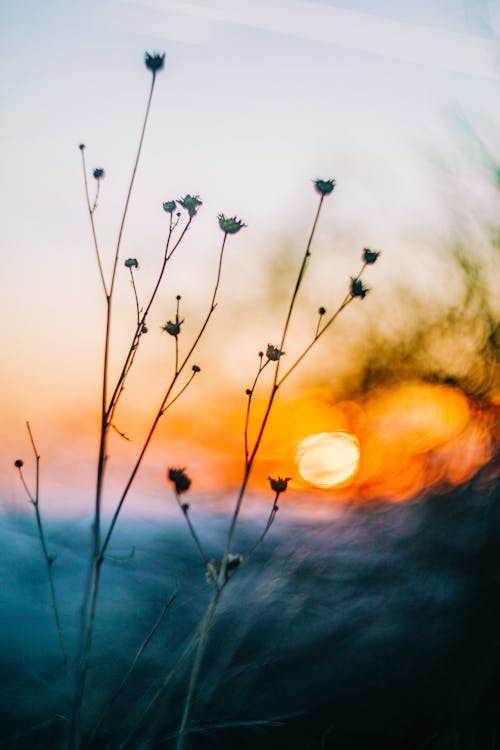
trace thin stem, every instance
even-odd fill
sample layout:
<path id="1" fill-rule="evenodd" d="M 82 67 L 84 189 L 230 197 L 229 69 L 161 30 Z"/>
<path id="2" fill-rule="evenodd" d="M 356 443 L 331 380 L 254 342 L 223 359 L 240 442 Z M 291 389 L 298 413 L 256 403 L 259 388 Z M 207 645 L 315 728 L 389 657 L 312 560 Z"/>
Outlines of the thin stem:
<path id="1" fill-rule="evenodd" d="M 196 371 L 193 372 L 189 379 L 175 397 L 169 402 L 165 405 L 162 411 L 162 417 L 166 412 L 181 396 L 186 390 L 189 386 L 196 374 Z"/>
<path id="2" fill-rule="evenodd" d="M 189 530 L 197 548 L 199 554 L 205 567 L 207 566 L 208 560 L 205 554 L 199 538 L 196 532 L 189 515 L 189 507 L 187 503 L 183 503 L 180 496 L 179 492 L 176 490 L 174 490 L 175 497 L 181 511 L 187 523 Z"/>
<path id="3" fill-rule="evenodd" d="M 274 377 L 265 412 L 252 450 L 248 458 L 241 487 L 236 502 L 228 533 L 226 548 L 221 571 L 222 578 L 226 576 L 227 566 L 227 557 L 230 552 L 232 542 L 237 522 L 255 458 L 259 449 L 277 391 L 279 387 L 278 379 L 281 357 L 276 362 Z M 310 250 L 318 222 L 324 198 L 322 193 L 320 199 L 306 247 L 305 253 L 301 264 L 284 325 L 279 350 L 283 351 L 290 322 L 298 293 L 304 277 L 310 255 Z"/>
<path id="4" fill-rule="evenodd" d="M 319 323 L 314 336 L 312 340 L 299 357 L 295 361 L 277 383 L 278 388 L 283 383 L 302 361 L 311 349 L 325 332 L 333 323 L 345 308 L 355 299 L 350 291 L 332 316 L 320 327 Z M 364 262 L 356 278 L 360 279 L 367 265 Z M 322 318 L 320 315 L 320 322 Z"/>
<path id="5" fill-rule="evenodd" d="M 55 717 L 38 723 L 28 728 L 15 733 L 0 741 L 0 748 L 6 747 L 11 744 L 33 732 L 42 729 L 51 725 L 58 721 L 67 721 L 67 717 L 60 715 L 56 715 Z"/>
<path id="6" fill-rule="evenodd" d="M 151 715 L 155 707 L 163 696 L 180 666 L 191 653 L 196 645 L 201 631 L 199 628 L 190 639 L 184 650 L 178 658 L 176 662 L 166 675 L 154 694 L 149 701 L 138 720 L 126 738 L 119 747 L 119 750 L 130 750 L 132 743 L 138 739 L 143 728 L 150 725 L 151 721 Z"/>
<path id="7" fill-rule="evenodd" d="M 253 465 L 267 424 L 278 388 L 278 378 L 280 359 L 276 363 L 272 387 L 264 415 L 252 450 L 247 460 L 243 480 L 238 496 L 228 532 L 225 551 L 222 560 L 220 570 L 213 594 L 205 616 L 192 669 L 180 727 L 176 750 L 183 750 L 189 722 L 192 702 L 196 691 L 208 634 L 217 606 L 219 599 L 228 580 L 227 573 L 232 542 L 237 522 Z M 310 254 L 310 250 L 323 202 L 324 195 L 321 196 L 309 237 L 286 318 L 279 348 L 283 351 L 288 329 L 297 297 L 306 269 Z"/>
<path id="8" fill-rule="evenodd" d="M 243 720 L 232 722 L 221 722 L 193 727 L 189 727 L 188 734 L 205 733 L 210 730 L 231 728 L 238 727 L 261 727 L 268 726 L 279 727 L 284 725 L 284 720 L 304 715 L 303 712 L 294 712 L 294 713 L 279 715 L 271 717 L 267 719 Z M 154 748 L 160 747 L 167 742 L 178 737 L 179 732 L 172 732 L 155 741 L 151 747 Z"/>
<path id="9" fill-rule="evenodd" d="M 283 351 L 285 346 L 286 338 L 297 296 L 302 283 L 310 255 L 311 255 L 310 250 L 312 242 L 316 229 L 324 199 L 324 194 L 321 194 L 318 206 L 308 241 L 306 247 L 306 249 L 300 270 L 297 279 L 295 288 L 293 292 L 284 326 L 279 350 Z M 279 364 L 280 360 L 278 360 L 276 368 L 277 372 L 279 369 Z"/>
<path id="10" fill-rule="evenodd" d="M 279 498 L 280 492 L 276 492 L 272 507 L 266 524 L 264 529 L 261 535 L 251 548 L 246 556 L 247 561 L 252 554 L 255 550 L 263 541 L 270 529 L 273 523 L 279 508 L 277 504 Z"/>
<path id="11" fill-rule="evenodd" d="M 26 426 L 36 462 L 35 494 L 33 498 L 27 486 L 22 473 L 21 468 L 19 470 L 22 482 L 34 507 L 39 537 L 46 564 L 51 596 L 51 601 L 59 644 L 63 660 L 64 667 L 67 669 L 68 663 L 68 659 L 64 644 L 55 587 L 52 567 L 55 560 L 55 557 L 49 555 L 39 506 L 40 494 L 40 456 L 37 449 L 29 422 L 27 421 Z"/>
<path id="12" fill-rule="evenodd" d="M 140 322 L 140 314 L 138 297 L 132 267 L 129 267 L 131 282 L 134 294 L 135 302 L 136 306 L 136 310 L 137 326 L 139 326 Z"/>
<path id="13" fill-rule="evenodd" d="M 95 197 L 93 205 L 91 211 L 93 215 L 97 207 L 98 199 L 100 190 L 100 186 L 101 180 L 97 178 L 97 184 Z"/>
<path id="14" fill-rule="evenodd" d="M 85 146 L 79 150 L 81 150 L 83 172 L 85 193 L 91 226 L 93 240 L 99 271 L 102 286 L 106 299 L 108 296 L 108 292 L 103 270 L 102 265 L 98 243 L 94 218 L 94 213 L 97 201 L 97 192 L 93 208 L 91 205 L 88 186 L 86 161 L 85 156 Z M 98 182 L 98 190 L 99 188 L 99 181 Z"/>
<path id="15" fill-rule="evenodd" d="M 169 232 L 166 244 L 162 266 L 156 283 L 147 305 L 136 328 L 134 335 L 113 393 L 110 399 L 108 407 L 108 417 L 112 418 L 113 413 L 117 403 L 124 389 L 124 383 L 131 368 L 132 362 L 145 326 L 146 320 L 157 293 L 163 277 L 167 263 L 173 255 L 175 251 L 182 241 L 192 221 L 191 216 L 173 247 L 169 252 L 170 243 L 173 231 L 178 223 L 172 224 L 172 216 L 170 220 Z"/>
<path id="16" fill-rule="evenodd" d="M 176 745 L 176 750 L 183 750 L 193 701 L 205 652 L 205 648 L 208 636 L 222 591 L 220 587 L 214 586 L 211 600 L 202 623 L 189 682 L 187 695 L 184 704 L 183 713 Z"/>
<path id="17" fill-rule="evenodd" d="M 24 477 L 24 474 L 21 467 L 17 467 L 20 479 L 21 482 L 31 503 L 32 503 L 34 506 L 36 502 L 28 486 Z"/>
<path id="18" fill-rule="evenodd" d="M 93 739 L 100 728 L 104 720 L 115 702 L 120 695 L 133 672 L 139 660 L 150 642 L 161 625 L 168 610 L 176 598 L 176 594 L 174 592 L 169 598 L 163 607 L 161 612 L 150 630 L 142 642 L 119 686 L 110 698 L 99 719 L 92 731 L 85 745 L 85 750 L 91 748 Z"/>
<path id="19" fill-rule="evenodd" d="M 270 360 L 268 358 L 263 365 L 261 356 L 259 362 L 259 368 L 252 385 L 247 394 L 248 396 L 246 413 L 245 417 L 244 434 L 245 467 L 247 466 L 248 460 L 248 448 L 249 426 L 251 407 L 254 391 L 260 376 L 265 367 L 269 364 Z"/>
<path id="20" fill-rule="evenodd" d="M 283 383 L 302 361 L 321 336 L 332 324 L 349 303 L 354 299 L 351 294 L 348 294 L 334 314 L 329 319 L 322 328 L 315 335 L 310 343 L 277 383 L 278 387 Z"/>
<path id="21" fill-rule="evenodd" d="M 219 258 L 217 276 L 215 286 L 208 313 L 200 329 L 191 346 L 178 369 L 177 374 L 173 377 L 157 412 L 140 453 L 124 489 L 111 520 L 109 528 L 100 551 L 100 558 L 104 555 L 113 533 L 114 528 L 124 503 L 147 449 L 156 429 L 158 423 L 163 414 L 168 401 L 176 382 L 196 348 L 205 330 L 216 307 L 216 299 L 221 277 L 222 262 L 227 238 L 227 233 L 225 233 L 220 251 Z M 169 406 L 174 402 L 172 401 Z"/>
<path id="22" fill-rule="evenodd" d="M 153 71 L 151 85 L 144 119 L 137 152 L 123 212 L 119 230 L 112 273 L 109 296 L 112 297 L 115 281 L 120 248 L 128 209 L 136 174 L 139 162 L 146 129 L 152 99 L 156 80 L 156 73 Z"/>
<path id="23" fill-rule="evenodd" d="M 131 439 L 114 424 L 115 423 L 110 422 L 110 427 L 121 437 L 125 440 L 131 443 Z"/>
<path id="24" fill-rule="evenodd" d="M 92 552 L 85 584 L 80 617 L 80 631 L 79 658 L 80 668 L 74 696 L 69 737 L 69 746 L 72 750 L 78 741 L 81 708 L 84 698 L 89 656 L 91 647 L 102 557 L 100 553 L 100 533 L 101 507 L 108 429 L 107 397 L 112 305 L 117 266 L 124 227 L 141 152 L 155 84 L 156 75 L 153 71 L 152 81 L 135 161 L 125 203 L 116 246 L 110 286 L 106 296 L 107 305 L 105 338 L 103 358 L 101 412 L 101 422 L 96 487 L 94 518 L 92 529 Z"/>

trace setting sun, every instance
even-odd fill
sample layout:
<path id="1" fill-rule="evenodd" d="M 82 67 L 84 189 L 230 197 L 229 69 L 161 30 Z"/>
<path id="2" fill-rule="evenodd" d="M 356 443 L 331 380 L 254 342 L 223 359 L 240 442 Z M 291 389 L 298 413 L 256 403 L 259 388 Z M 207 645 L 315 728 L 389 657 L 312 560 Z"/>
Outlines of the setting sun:
<path id="1" fill-rule="evenodd" d="M 352 478 L 356 472 L 360 462 L 360 449 L 358 439 L 352 433 L 340 432 L 322 433 L 309 436 L 300 442 L 296 454 L 296 460 L 300 476 L 307 482 L 317 487 L 324 488 L 342 486 Z"/>

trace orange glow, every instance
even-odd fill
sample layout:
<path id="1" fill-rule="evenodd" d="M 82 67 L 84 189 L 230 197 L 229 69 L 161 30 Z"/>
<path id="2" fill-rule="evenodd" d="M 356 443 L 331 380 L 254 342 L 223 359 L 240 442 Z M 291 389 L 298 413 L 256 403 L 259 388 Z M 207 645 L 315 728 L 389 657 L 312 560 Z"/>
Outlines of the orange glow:
<path id="1" fill-rule="evenodd" d="M 342 431 L 356 435 L 360 445 L 360 460 L 356 472 L 339 487 L 315 490 L 318 502 L 345 500 L 352 501 L 376 498 L 392 501 L 402 501 L 429 491 L 434 491 L 467 481 L 492 457 L 494 448 L 492 433 L 496 406 L 486 402 L 480 410 L 459 389 L 449 386 L 424 383 L 411 383 L 390 388 L 376 389 L 354 401 L 331 404 L 313 396 L 305 402 L 278 402 L 263 443 L 253 476 L 252 484 L 256 489 L 264 486 L 268 475 L 280 474 L 294 477 L 290 487 L 299 491 L 311 491 L 310 484 L 302 480 L 297 464 L 293 459 L 302 440 L 313 433 Z M 241 467 L 239 463 L 239 472 L 226 474 L 236 483 L 240 477 Z M 228 460 L 227 446 L 225 442 L 225 455 Z"/>
<path id="2" fill-rule="evenodd" d="M 296 457 L 299 473 L 303 479 L 314 486 L 322 488 L 339 487 L 348 483 L 354 475 L 359 465 L 360 457 L 359 441 L 355 436 L 349 433 L 337 431 L 316 434 L 306 437 L 298 446 Z"/>

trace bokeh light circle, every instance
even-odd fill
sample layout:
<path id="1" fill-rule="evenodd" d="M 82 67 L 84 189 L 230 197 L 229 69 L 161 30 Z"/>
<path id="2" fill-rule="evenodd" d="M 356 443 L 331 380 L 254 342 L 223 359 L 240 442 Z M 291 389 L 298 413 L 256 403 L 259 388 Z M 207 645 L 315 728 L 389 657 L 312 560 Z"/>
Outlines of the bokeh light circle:
<path id="1" fill-rule="evenodd" d="M 351 480 L 359 467 L 360 459 L 360 446 L 359 441 L 355 435 L 341 431 L 320 433 L 306 437 L 298 445 L 295 458 L 300 476 L 311 485 L 321 488 L 331 488 L 343 486 Z"/>

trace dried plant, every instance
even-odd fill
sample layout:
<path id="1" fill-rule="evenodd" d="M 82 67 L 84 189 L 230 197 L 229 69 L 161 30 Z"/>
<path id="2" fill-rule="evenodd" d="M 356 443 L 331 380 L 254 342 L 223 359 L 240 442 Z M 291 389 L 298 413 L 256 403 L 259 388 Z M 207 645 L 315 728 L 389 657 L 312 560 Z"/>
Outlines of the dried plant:
<path id="1" fill-rule="evenodd" d="M 159 270 L 146 301 L 140 300 L 136 284 L 139 262 L 137 258 L 125 258 L 124 265 L 129 274 L 135 309 L 135 325 L 127 351 L 116 378 L 110 373 L 110 347 L 113 330 L 113 309 L 121 248 L 128 211 L 144 140 L 157 77 L 164 67 L 165 54 L 146 54 L 145 63 L 151 78 L 145 114 L 114 251 L 111 273 L 108 280 L 95 221 L 99 195 L 105 178 L 105 168 L 94 168 L 95 193 L 92 199 L 90 192 L 85 144 L 80 144 L 85 193 L 92 238 L 105 305 L 105 337 L 103 350 L 99 444 L 90 555 L 81 602 L 78 644 L 72 675 L 73 692 L 67 737 L 67 749 L 90 748 L 107 712 L 115 701 L 174 600 L 174 594 L 169 598 L 149 634 L 145 637 L 119 687 L 111 696 L 92 732 L 85 738 L 82 726 L 90 654 L 92 647 L 102 568 L 121 511 L 160 420 L 186 390 L 201 370 L 191 361 L 216 308 L 226 245 L 230 239 L 247 226 L 237 216 L 217 215 L 221 236 L 214 285 L 207 311 L 190 343 L 181 352 L 184 319 L 181 310 L 181 295 L 176 296 L 174 313 L 161 329 L 171 339 L 174 349 L 174 368 L 164 385 L 157 408 L 151 416 L 146 436 L 115 505 L 108 528 L 103 529 L 102 506 L 110 429 L 127 438 L 117 425 L 117 410 L 129 375 L 136 362 L 143 336 L 148 333 L 148 318 L 164 278 L 167 265 L 193 225 L 202 202 L 199 196 L 188 194 L 178 199 L 164 201 L 163 208 L 169 223 Z M 204 616 L 178 661 L 165 676 L 134 727 L 118 746 L 123 749 L 142 746 L 150 731 L 149 718 L 180 665 L 193 657 L 176 741 L 176 750 L 183 750 L 190 728 L 190 721 L 211 627 L 221 598 L 229 583 L 268 535 L 279 510 L 279 499 L 286 491 L 291 477 L 269 477 L 272 499 L 270 512 L 261 534 L 249 550 L 242 552 L 233 549 L 235 534 L 248 485 L 274 404 L 281 387 L 346 307 L 356 299 L 364 299 L 369 291 L 361 277 L 366 267 L 376 262 L 380 252 L 363 249 L 361 269 L 346 284 L 346 295 L 331 314 L 323 307 L 319 308 L 312 337 L 298 357 L 288 363 L 286 348 L 295 307 L 312 254 L 313 241 L 325 201 L 333 194 L 336 185 L 334 179 L 315 179 L 314 184 L 318 203 L 285 317 L 279 342 L 267 344 L 258 354 L 257 372 L 247 390 L 243 433 L 244 469 L 241 484 L 237 493 L 220 558 L 210 558 L 204 549 L 202 535 L 195 527 L 186 498 L 192 481 L 185 468 L 168 467 L 167 476 L 200 558 L 211 593 Z M 57 631 L 65 665 L 67 659 L 58 611 L 52 569 L 53 560 L 48 553 L 39 511 L 39 456 L 28 424 L 29 435 L 36 459 L 36 492 L 32 495 L 23 477 L 21 460 L 16 461 L 21 480 L 35 509 L 40 538 L 47 565 Z M 261 386 L 261 377 L 265 370 L 273 374 L 262 417 L 254 417 L 255 394 Z"/>

